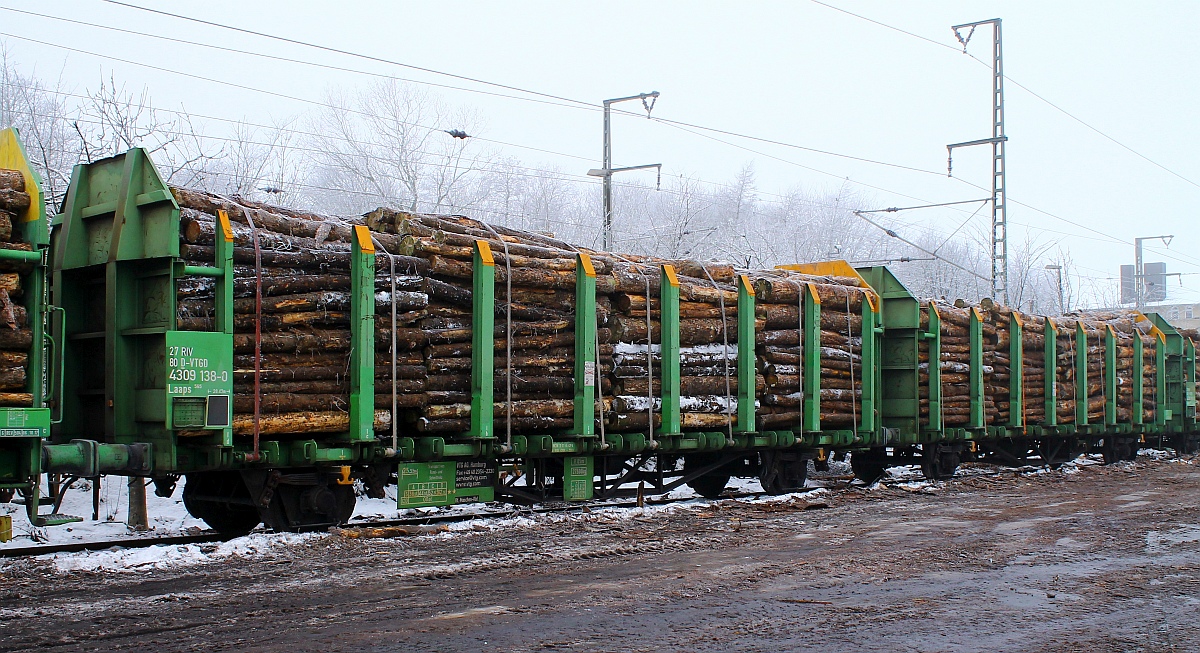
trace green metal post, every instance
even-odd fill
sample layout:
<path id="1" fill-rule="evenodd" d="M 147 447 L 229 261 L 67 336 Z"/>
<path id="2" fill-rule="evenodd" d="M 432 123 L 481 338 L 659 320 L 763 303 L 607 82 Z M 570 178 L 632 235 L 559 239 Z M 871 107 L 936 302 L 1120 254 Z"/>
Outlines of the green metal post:
<path id="1" fill-rule="evenodd" d="M 1155 423 L 1161 427 L 1166 425 L 1166 413 L 1164 409 L 1167 405 L 1166 337 L 1160 331 L 1155 346 L 1155 362 L 1156 396 Z"/>
<path id="2" fill-rule="evenodd" d="M 1057 336 L 1058 332 L 1051 319 L 1046 317 L 1044 332 L 1045 348 L 1044 359 L 1045 377 L 1044 381 L 1045 395 L 1045 419 L 1044 424 L 1048 426 L 1057 426 Z"/>
<path id="3" fill-rule="evenodd" d="M 26 284 L 25 292 L 29 297 L 26 302 L 27 320 L 31 327 L 32 337 L 27 367 L 29 371 L 26 386 L 32 397 L 31 407 L 37 408 L 45 405 L 44 372 L 47 368 L 45 364 L 45 331 L 47 315 L 43 310 L 46 302 L 46 267 L 40 264 L 21 280 Z"/>
<path id="4" fill-rule="evenodd" d="M 1117 421 L 1117 397 L 1116 342 L 1115 333 L 1111 326 L 1107 326 L 1104 337 L 1105 351 L 1104 357 L 1105 417 L 1105 424 L 1109 426 L 1115 425 Z"/>
<path id="5" fill-rule="evenodd" d="M 820 363 L 821 355 L 821 304 L 820 299 L 814 287 L 806 284 L 803 302 L 803 371 L 804 406 L 802 418 L 803 430 L 813 432 L 821 431 L 820 411 L 821 369 Z"/>
<path id="6" fill-rule="evenodd" d="M 1023 324 L 1015 311 L 1010 313 L 1010 341 L 1009 346 L 1010 368 L 1009 393 L 1010 409 L 1009 426 L 1021 428 L 1026 426 L 1024 416 L 1023 369 Z"/>
<path id="7" fill-rule="evenodd" d="M 574 435 L 589 436 L 595 435 L 595 401 L 597 376 L 596 343 L 596 275 L 591 259 L 587 254 L 578 253 L 576 264 L 575 374 L 574 387 Z"/>
<path id="8" fill-rule="evenodd" d="M 1183 419 L 1185 426 L 1189 431 L 1193 429 L 1196 421 L 1196 352 L 1195 343 L 1189 338 L 1184 338 L 1183 357 L 1184 409 Z"/>
<path id="9" fill-rule="evenodd" d="M 495 263 L 489 244 L 482 240 L 477 240 L 473 257 L 472 307 L 472 390 L 470 430 L 466 437 L 480 439 L 492 439 L 494 429 L 494 341 L 495 297 Z"/>
<path id="10" fill-rule="evenodd" d="M 681 432 L 680 398 L 680 379 L 681 373 L 680 362 L 679 282 L 674 266 L 667 264 L 662 266 L 660 285 L 660 316 L 661 390 L 661 406 L 662 422 L 661 433 L 666 434 L 676 434 Z"/>
<path id="11" fill-rule="evenodd" d="M 880 308 L 877 297 L 873 300 L 871 294 L 865 294 L 862 309 L 862 328 L 861 361 L 861 392 L 862 420 L 858 426 L 860 431 L 874 431 L 876 427 L 876 399 L 879 386 L 880 368 L 878 349 L 879 337 L 882 330 L 880 323 Z"/>
<path id="12" fill-rule="evenodd" d="M 1088 361 L 1087 356 L 1088 340 L 1086 331 L 1081 323 L 1077 323 L 1076 327 L 1075 356 L 1075 382 L 1076 423 L 1079 427 L 1088 425 Z"/>
<path id="13" fill-rule="evenodd" d="M 941 346 L 940 335 L 940 315 L 935 304 L 930 301 L 928 309 L 928 330 L 923 336 L 928 342 L 929 359 L 927 363 L 928 367 L 928 379 L 929 431 L 938 432 L 943 431 L 942 406 L 942 388 L 940 366 L 940 350 Z"/>
<path id="14" fill-rule="evenodd" d="M 969 429 L 980 429 L 985 427 L 983 369 L 983 342 L 982 319 L 977 309 L 972 308 L 970 313 L 969 336 L 970 361 L 969 382 L 970 412 Z"/>
<path id="15" fill-rule="evenodd" d="M 738 347 L 737 370 L 738 385 L 737 400 L 737 422 L 734 428 L 734 432 L 747 433 L 756 431 L 755 390 L 756 386 L 755 327 L 755 313 L 756 299 L 752 284 L 747 276 L 739 274 L 738 297 Z"/>
<path id="16" fill-rule="evenodd" d="M 364 441 L 374 439 L 374 429 L 375 324 L 375 248 L 368 228 L 358 224 L 354 229 L 351 260 L 351 323 L 350 424 L 349 440 Z"/>
<path id="17" fill-rule="evenodd" d="M 215 331 L 233 334 L 234 316 L 233 300 L 234 284 L 233 253 L 234 247 L 234 237 L 228 215 L 223 209 L 218 212 L 217 229 L 215 240 L 215 268 L 221 272 L 215 283 Z"/>
<path id="18" fill-rule="evenodd" d="M 1132 410 L 1132 424 L 1140 426 L 1144 424 L 1144 396 L 1145 386 L 1144 382 L 1145 348 L 1141 335 L 1135 328 L 1134 335 L 1133 360 L 1132 391 L 1133 395 Z"/>
<path id="19" fill-rule="evenodd" d="M 21 276 L 22 298 L 32 336 L 28 352 L 26 389 L 33 397 L 29 408 L 0 408 L 0 426 L 4 427 L 4 435 L 0 439 L 0 486 L 9 490 L 20 490 L 24 496 L 30 523 L 35 526 L 55 525 L 78 520 L 74 518 L 41 516 L 39 512 L 43 446 L 50 433 L 50 414 L 46 406 L 45 387 L 47 366 L 45 361 L 47 305 L 45 248 L 48 243 L 48 221 L 46 217 L 41 177 L 33 167 L 15 128 L 0 129 L 0 168 L 14 170 L 22 176 L 30 203 L 26 208 L 9 212 L 13 239 L 30 243 L 31 251 L 0 250 L 0 258 L 32 264 L 31 270 Z"/>
<path id="20" fill-rule="evenodd" d="M 221 276 L 216 279 L 214 292 L 215 306 L 216 331 L 232 335 L 234 331 L 234 285 L 235 278 L 233 261 L 234 247 L 234 236 L 227 212 L 221 209 L 218 213 L 217 230 L 215 237 L 215 267 L 221 271 Z M 233 430 L 231 426 L 221 430 L 221 445 L 227 447 L 233 446 Z"/>

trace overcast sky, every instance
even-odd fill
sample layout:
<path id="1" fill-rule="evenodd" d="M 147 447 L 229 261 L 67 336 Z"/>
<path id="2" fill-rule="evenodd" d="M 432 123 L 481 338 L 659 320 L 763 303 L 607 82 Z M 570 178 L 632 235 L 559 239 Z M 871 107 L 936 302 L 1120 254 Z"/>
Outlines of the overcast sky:
<path id="1" fill-rule="evenodd" d="M 990 137 L 990 69 L 962 53 L 950 25 L 1001 17 L 1007 76 L 1100 131 L 1095 132 L 1010 82 L 1006 87 L 1010 240 L 1062 241 L 1086 276 L 1115 277 L 1120 263 L 1133 263 L 1133 237 L 1174 234 L 1170 248 L 1148 244 L 1147 261 L 1163 260 L 1183 281 L 1169 281 L 1173 300 L 1200 301 L 1200 243 L 1194 215 L 1200 196 L 1197 107 L 1200 54 L 1190 36 L 1200 21 L 1200 3 L 1183 1 L 1146 3 L 1103 1 L 914 2 L 829 0 L 828 4 L 914 34 L 907 35 L 807 0 L 783 2 L 559 2 L 175 1 L 129 0 L 134 4 L 444 72 L 587 102 L 658 90 L 654 116 L 917 169 L 913 171 L 711 133 L 706 137 L 629 115 L 614 120 L 614 165 L 663 163 L 665 172 L 725 183 L 752 162 L 764 201 L 795 186 L 816 190 L 854 189 L 882 208 L 985 198 L 990 182 L 989 147 L 960 151 L 955 158 L 955 180 L 945 177 L 947 143 Z M 211 116 L 265 123 L 313 110 L 314 105 L 251 88 L 318 102 L 326 88 L 368 85 L 379 74 L 522 97 L 526 100 L 441 88 L 446 101 L 478 110 L 485 126 L 477 135 L 512 145 L 496 146 L 527 164 L 581 174 L 600 164 L 602 123 L 598 112 L 503 89 L 281 42 L 92 0 L 0 0 L 0 6 L 361 71 L 345 72 L 174 43 L 0 10 L 0 36 L 25 71 L 58 79 L 78 91 L 96 86 L 102 74 L 151 91 L 155 104 Z M 950 233 L 976 206 L 907 212 L 885 218 L 900 235 L 915 235 L 934 226 Z M 990 58 L 990 30 L 980 28 L 968 50 L 985 62 Z M 990 215 L 985 208 L 971 226 L 985 229 Z M 245 89 L 177 74 L 186 73 L 249 87 Z M 172 72 L 116 61 L 113 57 L 168 69 Z"/>

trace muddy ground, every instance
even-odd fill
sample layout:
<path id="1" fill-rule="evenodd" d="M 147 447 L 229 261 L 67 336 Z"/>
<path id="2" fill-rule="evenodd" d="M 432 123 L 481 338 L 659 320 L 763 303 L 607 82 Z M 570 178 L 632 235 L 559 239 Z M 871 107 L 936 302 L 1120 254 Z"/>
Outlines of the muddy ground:
<path id="1" fill-rule="evenodd" d="M 631 511 L 547 517 L 477 531 L 386 540 L 354 540 L 329 535 L 275 548 L 266 554 L 174 569 L 119 573 L 55 573 L 45 562 L 29 561 L 8 567 L 0 577 L 0 651 L 410 651 L 939 651 L 1103 652 L 1200 651 L 1200 466 L 1200 462 L 1141 459 L 1134 463 L 1038 473 L 975 469 L 972 475 L 931 486 L 895 483 L 868 489 L 855 484 L 801 499 L 769 503 L 728 501 L 647 514 Z"/>

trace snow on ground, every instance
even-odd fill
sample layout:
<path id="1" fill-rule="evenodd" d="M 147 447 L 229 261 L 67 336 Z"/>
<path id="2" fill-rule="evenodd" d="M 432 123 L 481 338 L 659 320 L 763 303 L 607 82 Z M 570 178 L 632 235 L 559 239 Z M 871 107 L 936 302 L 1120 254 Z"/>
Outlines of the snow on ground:
<path id="1" fill-rule="evenodd" d="M 114 547 L 106 550 L 41 556 L 39 560 L 50 562 L 59 572 L 84 571 L 130 572 L 209 563 L 234 557 L 252 557 L 268 555 L 277 548 L 328 536 L 317 532 L 303 535 L 267 533 L 262 530 L 218 544 L 165 545 L 128 549 Z M 128 491 L 124 478 L 105 478 L 101 486 L 99 519 L 91 520 L 92 492 L 90 483 L 82 480 L 66 492 L 60 512 L 86 518 L 81 522 L 56 527 L 34 528 L 28 523 L 23 504 L 0 504 L 0 513 L 13 516 L 14 540 L 0 544 L 0 549 L 35 545 L 120 540 L 136 535 L 124 524 L 128 503 Z M 476 504 L 399 510 L 396 506 L 395 486 L 389 486 L 383 499 L 359 497 L 351 524 L 427 516 L 478 515 L 476 519 L 454 523 L 436 537 L 454 537 L 465 532 L 527 527 L 545 523 L 581 518 L 581 513 L 512 513 L 512 507 L 498 504 Z M 199 533 L 208 529 L 201 520 L 189 516 L 182 504 L 182 482 L 171 498 L 159 498 L 149 490 L 147 504 L 151 530 L 143 535 L 148 538 Z M 710 504 L 685 485 L 662 495 L 647 494 L 647 499 L 671 499 L 676 503 L 635 508 L 590 503 L 588 516 L 597 515 L 610 519 L 625 519 L 680 510 L 700 509 Z M 816 499 L 824 494 L 831 479 L 850 473 L 846 462 L 831 462 L 831 470 L 809 478 L 804 491 L 775 497 L 751 497 L 740 500 L 757 503 Z M 945 483 L 926 481 L 917 466 L 888 467 L 884 479 L 907 491 L 936 492 Z M 731 479 L 727 490 L 733 493 L 762 494 L 758 479 Z M 1077 473 L 1081 467 L 1102 464 L 1100 455 L 1084 455 L 1062 466 L 1062 473 Z M 959 475 L 997 474 L 997 468 L 984 465 L 968 465 L 959 469 Z M 1045 474 L 1051 470 L 1033 466 L 1012 470 L 1020 474 Z M 1171 458 L 1169 453 L 1142 449 L 1140 453 L 1154 459 Z M 12 563 L 0 561 L 0 570 Z M 879 482 L 867 489 L 883 487 Z M 43 514 L 51 509 L 43 505 Z"/>
<path id="2" fill-rule="evenodd" d="M 207 564 L 235 557 L 247 558 L 267 555 L 278 548 L 326 536 L 319 533 L 300 534 L 288 533 L 253 533 L 253 534 L 214 544 L 160 545 L 129 549 L 117 547 L 100 551 L 52 554 L 38 557 L 39 560 L 52 563 L 56 571 L 63 573 L 78 571 L 98 571 L 127 573 L 153 569 L 162 569 Z"/>
<path id="3" fill-rule="evenodd" d="M 98 520 L 92 520 L 92 484 L 85 480 L 79 481 L 66 492 L 59 513 L 81 517 L 84 521 L 61 526 L 41 528 L 33 527 L 27 519 L 25 506 L 17 503 L 0 504 L 0 514 L 10 514 L 13 521 L 13 540 L 0 544 L 0 549 L 32 546 L 39 544 L 66 544 L 76 542 L 128 539 L 133 533 L 125 524 L 128 506 L 128 490 L 125 478 L 105 477 L 101 482 Z M 194 533 L 208 528 L 201 520 L 191 517 L 182 505 L 182 481 L 171 498 L 162 498 L 155 495 L 152 486 L 147 489 L 147 505 L 150 529 L 145 535 L 149 538 Z M 44 514 L 51 512 L 52 506 L 45 503 L 44 497 L 39 511 Z M 46 493 L 48 488 L 43 484 L 42 493 Z"/>

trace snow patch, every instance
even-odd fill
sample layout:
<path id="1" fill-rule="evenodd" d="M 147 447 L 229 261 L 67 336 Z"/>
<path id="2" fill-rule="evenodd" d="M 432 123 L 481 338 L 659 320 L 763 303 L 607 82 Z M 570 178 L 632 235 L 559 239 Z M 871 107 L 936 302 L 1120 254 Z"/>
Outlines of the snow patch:
<path id="1" fill-rule="evenodd" d="M 133 549 L 115 548 L 111 550 L 42 555 L 35 559 L 51 562 L 59 573 L 79 571 L 104 572 L 138 572 L 151 569 L 163 569 L 208 564 L 233 557 L 244 558 L 262 557 L 281 547 L 303 543 L 327 535 L 316 533 L 303 534 L 281 533 L 257 533 L 216 544 L 160 545 Z"/>

